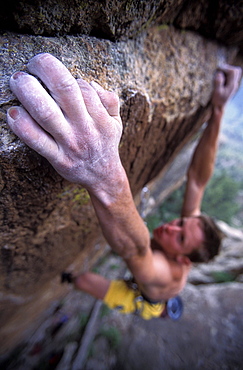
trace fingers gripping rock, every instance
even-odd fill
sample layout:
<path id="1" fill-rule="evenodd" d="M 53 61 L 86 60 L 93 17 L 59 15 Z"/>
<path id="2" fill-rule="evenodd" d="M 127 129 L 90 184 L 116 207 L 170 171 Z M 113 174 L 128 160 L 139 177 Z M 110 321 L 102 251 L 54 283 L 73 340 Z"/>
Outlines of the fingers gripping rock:
<path id="1" fill-rule="evenodd" d="M 99 84 L 94 81 L 93 80 L 90 84 L 95 90 L 99 96 L 100 99 L 102 103 L 108 112 L 111 116 L 119 116 L 120 107 L 118 95 L 113 92 L 107 91 L 100 86 Z"/>
<path id="2" fill-rule="evenodd" d="M 18 72 L 10 78 L 10 87 L 22 104 L 23 108 L 17 107 L 10 109 L 8 113 L 8 122 L 13 131 L 29 146 L 48 159 L 55 169 L 65 178 L 70 181 L 79 183 L 91 189 L 99 184 L 109 183 L 115 172 L 121 170 L 121 164 L 118 151 L 118 147 L 122 131 L 122 125 L 119 113 L 119 98 L 112 93 L 106 91 L 96 83 L 91 85 L 82 80 L 77 82 L 64 65 L 50 54 L 40 54 L 33 58 L 28 65 L 29 71 L 37 76 L 46 86 L 51 94 L 46 91 L 36 78 L 26 73 Z"/>

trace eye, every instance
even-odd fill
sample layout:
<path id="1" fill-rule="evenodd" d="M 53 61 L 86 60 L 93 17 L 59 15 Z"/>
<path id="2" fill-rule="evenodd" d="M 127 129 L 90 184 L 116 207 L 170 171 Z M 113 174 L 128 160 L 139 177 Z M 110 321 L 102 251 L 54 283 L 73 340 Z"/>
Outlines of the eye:
<path id="1" fill-rule="evenodd" d="M 180 243 L 183 244 L 184 242 L 184 238 L 185 240 L 183 231 L 181 231 L 180 234 L 179 239 L 180 237 Z M 178 225 L 181 227 L 183 227 L 184 223 L 184 219 L 182 218 L 180 218 L 179 221 Z"/>
<path id="2" fill-rule="evenodd" d="M 183 218 L 180 218 L 178 222 L 178 226 L 183 227 L 184 222 Z"/>

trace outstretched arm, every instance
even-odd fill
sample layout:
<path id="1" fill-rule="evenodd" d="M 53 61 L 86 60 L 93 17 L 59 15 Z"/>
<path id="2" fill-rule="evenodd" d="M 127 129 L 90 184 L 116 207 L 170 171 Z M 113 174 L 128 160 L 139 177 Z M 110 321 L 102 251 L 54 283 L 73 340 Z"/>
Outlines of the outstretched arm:
<path id="1" fill-rule="evenodd" d="M 214 84 L 214 89 L 211 100 L 212 108 L 212 112 L 206 128 L 196 148 L 190 165 L 188 171 L 186 188 L 182 210 L 182 216 L 195 216 L 200 214 L 201 204 L 206 186 L 213 173 L 218 144 L 219 133 L 225 106 L 227 102 L 236 91 L 238 87 L 241 76 L 241 68 L 227 65 L 220 69 L 216 74 Z"/>
<path id="2" fill-rule="evenodd" d="M 119 157 L 118 147 L 122 131 L 122 124 L 119 113 L 119 101 L 116 94 L 106 91 L 96 83 L 88 83 L 81 79 L 75 80 L 62 63 L 49 54 L 39 54 L 28 63 L 28 70 L 42 81 L 48 89 L 49 93 L 45 90 L 35 77 L 23 72 L 17 72 L 11 77 L 10 87 L 24 107 L 11 107 L 7 115 L 9 126 L 24 142 L 48 160 L 59 174 L 69 181 L 81 184 L 88 190 L 104 234 L 111 247 L 130 264 L 130 268 L 134 269 L 134 261 L 138 259 L 147 260 L 143 269 L 136 272 L 138 277 L 148 278 L 147 274 L 151 274 L 151 254 L 149 233 L 138 213 L 134 204 L 127 177 Z"/>

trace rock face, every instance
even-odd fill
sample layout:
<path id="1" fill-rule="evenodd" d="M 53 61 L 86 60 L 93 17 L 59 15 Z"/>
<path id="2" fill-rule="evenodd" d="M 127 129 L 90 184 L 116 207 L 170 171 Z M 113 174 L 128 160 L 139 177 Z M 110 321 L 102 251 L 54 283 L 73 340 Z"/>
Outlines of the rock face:
<path id="1" fill-rule="evenodd" d="M 15 70 L 25 70 L 28 59 L 40 52 L 49 52 L 59 58 L 69 69 L 74 76 L 96 81 L 106 88 L 117 91 L 121 101 L 121 113 L 124 129 L 120 147 L 121 158 L 129 177 L 134 195 L 173 159 L 178 151 L 194 134 L 205 120 L 212 89 L 212 82 L 214 71 L 222 60 L 232 63 L 240 62 L 237 46 L 241 47 L 242 40 L 238 26 L 241 22 L 242 12 L 236 17 L 232 6 L 223 1 L 214 9 L 217 15 L 215 23 L 206 24 L 207 15 L 212 8 L 209 2 L 203 7 L 199 0 L 195 12 L 181 0 L 167 2 L 163 1 L 141 2 L 130 1 L 90 2 L 69 2 L 68 11 L 66 3 L 60 1 L 53 9 L 53 2 L 47 1 L 11 1 L 6 9 L 0 13 L 1 23 L 4 31 L 0 37 L 1 49 L 0 53 L 2 78 L 1 83 L 0 112 L 1 127 L 0 136 L 0 189 L 1 193 L 0 206 L 1 259 L 0 264 L 1 315 L 0 322 L 3 334 L 8 332 L 2 324 L 7 322 L 10 317 L 18 322 L 17 311 L 43 297 L 43 291 L 47 292 L 44 301 L 56 294 L 44 286 L 65 268 L 75 260 L 75 268 L 84 269 L 90 266 L 92 259 L 102 252 L 103 246 L 98 225 L 87 192 L 80 187 L 66 182 L 57 175 L 46 161 L 21 143 L 7 128 L 5 114 L 7 108 L 17 103 L 8 86 L 9 77 Z M 224 35 L 224 41 L 233 44 L 230 48 L 204 38 L 203 34 L 219 39 Z M 184 31 L 186 27 L 200 31 L 201 35 L 190 31 Z M 186 18 L 186 14 L 194 14 L 200 22 L 193 22 L 194 16 Z M 173 26 L 161 23 L 173 23 L 178 27 L 183 27 L 183 32 Z M 99 39 L 91 35 L 104 36 L 112 40 Z M 63 35 L 67 33 L 82 33 L 87 35 Z M 31 321 L 31 313 L 26 319 L 27 323 Z M 227 20 L 227 28 L 222 26 Z M 7 30 L 19 32 L 12 34 Z M 53 35 L 48 37 L 39 35 Z"/>
<path id="2" fill-rule="evenodd" d="M 243 5 L 242 0 L 231 2 L 224 0 L 217 1 L 199 0 L 192 2 L 185 0 L 155 0 L 151 1 L 143 0 L 108 0 L 102 1 L 60 0 L 54 4 L 52 0 L 27 0 L 20 2 L 16 0 L 12 0 L 0 6 L 0 20 L 3 29 L 38 35 L 44 35 L 83 34 L 106 38 L 112 40 L 133 38 L 152 25 L 160 25 L 169 24 L 181 29 L 187 29 L 194 30 L 207 37 L 219 40 L 230 45 L 236 45 L 243 49 L 242 37 Z"/>

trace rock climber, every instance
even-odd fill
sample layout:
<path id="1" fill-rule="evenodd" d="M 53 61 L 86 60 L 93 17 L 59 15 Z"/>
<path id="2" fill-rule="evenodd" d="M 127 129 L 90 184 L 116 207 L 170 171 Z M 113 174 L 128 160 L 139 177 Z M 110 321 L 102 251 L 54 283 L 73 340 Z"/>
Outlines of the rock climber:
<path id="1" fill-rule="evenodd" d="M 12 106 L 7 113 L 8 124 L 15 134 L 29 146 L 48 160 L 56 171 L 68 181 L 79 184 L 87 189 L 104 235 L 113 251 L 123 258 L 132 274 L 134 280 L 127 282 L 123 280 L 111 281 L 95 273 L 87 272 L 74 276 L 66 272 L 62 279 L 73 283 L 75 287 L 102 300 L 111 308 L 118 308 L 123 312 L 139 312 L 143 318 L 159 317 L 164 309 L 164 302 L 177 295 L 184 287 L 192 262 L 208 261 L 218 253 L 221 237 L 220 231 L 210 218 L 201 214 L 200 207 L 205 188 L 212 174 L 217 150 L 219 132 L 226 103 L 238 88 L 241 76 L 241 68 L 228 65 L 222 66 L 215 74 L 213 91 L 211 101 L 211 116 L 194 153 L 187 175 L 187 181 L 181 217 L 154 230 L 152 240 L 146 226 L 137 211 L 131 192 L 127 176 L 120 160 L 118 147 L 122 132 L 122 124 L 119 112 L 119 100 L 117 94 L 105 90 L 98 84 L 94 82 L 89 83 L 82 79 L 75 79 L 61 62 L 52 55 L 45 53 L 36 56 L 29 61 L 28 68 L 29 73 L 17 72 L 10 78 L 10 87 L 23 106 Z M 46 90 L 39 81 L 46 85 Z"/>

